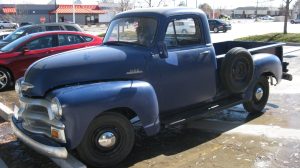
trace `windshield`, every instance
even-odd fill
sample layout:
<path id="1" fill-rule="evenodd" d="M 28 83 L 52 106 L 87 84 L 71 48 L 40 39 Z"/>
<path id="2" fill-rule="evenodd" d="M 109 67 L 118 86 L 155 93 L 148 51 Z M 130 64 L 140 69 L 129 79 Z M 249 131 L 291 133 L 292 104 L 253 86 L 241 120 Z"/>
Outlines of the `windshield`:
<path id="1" fill-rule="evenodd" d="M 157 26 L 157 22 L 156 20 L 152 18 L 139 17 L 136 17 L 132 18 L 123 18 L 112 21 L 110 25 L 104 40 L 104 44 L 113 44 L 115 43 L 120 44 L 124 43 L 129 44 L 142 45 L 147 47 L 151 45 L 154 39 Z"/>
<path id="2" fill-rule="evenodd" d="M 24 36 L 8 44 L 2 48 L 1 47 L 0 51 L 5 52 L 10 52 L 12 51 L 22 43 L 27 40 L 32 36 L 28 35 L 26 36 Z"/>
<path id="3" fill-rule="evenodd" d="M 5 38 L 4 37 L 4 41 L 11 42 L 17 39 L 22 36 L 25 31 L 25 29 L 18 29 L 16 30 L 10 34 Z"/>

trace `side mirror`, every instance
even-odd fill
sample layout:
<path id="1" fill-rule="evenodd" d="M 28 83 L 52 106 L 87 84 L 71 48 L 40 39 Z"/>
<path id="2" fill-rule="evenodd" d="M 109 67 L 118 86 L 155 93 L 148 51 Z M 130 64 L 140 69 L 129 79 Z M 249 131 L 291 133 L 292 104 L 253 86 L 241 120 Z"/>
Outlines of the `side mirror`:
<path id="1" fill-rule="evenodd" d="M 24 53 L 25 53 L 31 50 L 28 49 L 30 48 L 25 47 L 22 49 L 23 54 Z"/>
<path id="2" fill-rule="evenodd" d="M 168 58 L 168 56 L 167 45 L 163 42 L 159 42 L 158 45 L 159 56 L 162 58 Z"/>

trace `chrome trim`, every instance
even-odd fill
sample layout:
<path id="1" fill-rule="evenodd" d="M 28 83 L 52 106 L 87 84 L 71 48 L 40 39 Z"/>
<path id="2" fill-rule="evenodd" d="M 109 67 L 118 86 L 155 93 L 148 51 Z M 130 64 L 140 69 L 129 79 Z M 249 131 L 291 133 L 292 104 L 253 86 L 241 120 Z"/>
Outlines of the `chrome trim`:
<path id="1" fill-rule="evenodd" d="M 98 140 L 99 145 L 106 148 L 109 148 L 115 145 L 116 141 L 116 139 L 115 135 L 111 132 L 106 132 L 101 135 L 100 136 Z"/>
<path id="2" fill-rule="evenodd" d="M 27 98 L 23 96 L 21 96 L 19 97 L 20 101 L 21 101 L 28 105 L 31 105 L 42 106 L 46 108 L 47 108 L 49 119 L 52 120 L 56 117 L 55 116 L 51 109 L 51 102 L 47 100 L 41 99 L 33 99 Z"/>
<path id="3" fill-rule="evenodd" d="M 66 159 L 68 155 L 68 153 L 65 147 L 55 147 L 42 144 L 32 139 L 28 136 L 24 134 L 21 130 L 19 130 L 13 121 L 11 121 L 11 125 L 12 129 L 17 137 L 26 144 L 41 154 L 46 155 L 44 156 L 59 158 Z"/>

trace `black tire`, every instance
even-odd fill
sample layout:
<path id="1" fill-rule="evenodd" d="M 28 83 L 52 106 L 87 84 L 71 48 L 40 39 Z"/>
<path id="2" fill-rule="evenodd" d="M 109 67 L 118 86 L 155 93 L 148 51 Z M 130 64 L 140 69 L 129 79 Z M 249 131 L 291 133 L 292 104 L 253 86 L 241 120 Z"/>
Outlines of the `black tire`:
<path id="1" fill-rule="evenodd" d="M 269 85 L 268 78 L 264 76 L 261 76 L 257 81 L 253 89 L 253 95 L 250 101 L 247 101 L 243 103 L 245 110 L 251 113 L 258 113 L 262 112 L 267 103 L 269 96 Z M 257 96 L 256 94 L 258 93 L 263 93 L 259 95 Z M 260 89 L 262 90 L 259 90 Z"/>
<path id="2" fill-rule="evenodd" d="M 95 119 L 90 125 L 81 143 L 77 149 L 79 155 L 82 160 L 89 165 L 95 167 L 100 167 L 113 166 L 124 160 L 128 155 L 131 151 L 134 145 L 135 139 L 135 134 L 134 129 L 132 125 L 128 119 L 124 116 L 118 113 L 110 112 L 101 115 Z M 106 132 L 114 133 L 113 134 L 115 138 L 115 142 L 113 146 L 107 147 L 101 146 L 98 142 L 99 138 Z"/>
<path id="3" fill-rule="evenodd" d="M 251 54 L 245 49 L 240 47 L 236 47 L 228 51 L 222 63 L 221 68 L 220 75 L 222 82 L 226 89 L 230 91 L 232 93 L 241 93 L 245 91 L 248 88 L 252 81 L 254 74 L 254 63 Z"/>
<path id="4" fill-rule="evenodd" d="M 0 26 L 0 29 L 4 29 L 4 26 Z"/>
<path id="5" fill-rule="evenodd" d="M 227 29 L 225 29 L 224 28 L 223 33 L 226 33 L 227 31 Z"/>
<path id="6" fill-rule="evenodd" d="M 218 33 L 219 31 L 220 30 L 216 27 L 213 29 L 214 33 Z"/>
<path id="7" fill-rule="evenodd" d="M 3 68 L 0 67 L 0 91 L 4 91 L 7 90 L 13 86 L 12 76 L 11 75 L 7 69 Z"/>
<path id="8" fill-rule="evenodd" d="M 295 23 L 292 19 L 291 24 L 295 24 Z"/>

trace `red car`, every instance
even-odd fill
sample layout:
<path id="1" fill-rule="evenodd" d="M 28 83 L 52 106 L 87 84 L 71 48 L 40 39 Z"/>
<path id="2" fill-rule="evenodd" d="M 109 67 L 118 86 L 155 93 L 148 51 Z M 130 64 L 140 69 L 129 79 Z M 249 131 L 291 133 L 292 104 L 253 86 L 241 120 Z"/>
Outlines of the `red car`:
<path id="1" fill-rule="evenodd" d="M 85 47 L 98 45 L 102 44 L 102 38 L 88 34 L 80 32 L 62 31 L 53 31 L 49 32 L 45 32 L 30 34 L 26 36 L 20 38 L 0 49 L 0 92 L 8 88 L 13 85 L 14 81 L 23 76 L 27 68 L 34 62 L 42 58 L 55 54 L 71 50 Z"/>

